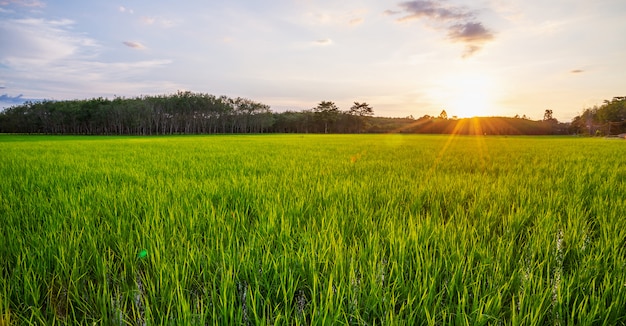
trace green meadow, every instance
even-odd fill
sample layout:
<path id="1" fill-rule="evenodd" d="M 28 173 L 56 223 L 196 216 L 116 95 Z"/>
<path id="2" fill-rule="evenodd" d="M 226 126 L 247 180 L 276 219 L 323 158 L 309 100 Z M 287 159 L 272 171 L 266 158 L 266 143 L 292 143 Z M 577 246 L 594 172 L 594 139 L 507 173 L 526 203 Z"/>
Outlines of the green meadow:
<path id="1" fill-rule="evenodd" d="M 0 136 L 0 325 L 43 324 L 172 325 L 478 325 L 573 325 L 626 324 L 626 141 L 570 137 L 514 137 L 391 135 L 238 135 L 143 137 Z"/>

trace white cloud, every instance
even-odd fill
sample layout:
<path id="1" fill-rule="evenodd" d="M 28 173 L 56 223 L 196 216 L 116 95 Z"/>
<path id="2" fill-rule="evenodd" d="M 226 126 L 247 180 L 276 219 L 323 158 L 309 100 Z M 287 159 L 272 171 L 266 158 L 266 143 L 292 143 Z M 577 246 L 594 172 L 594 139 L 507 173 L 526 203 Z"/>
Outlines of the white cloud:
<path id="1" fill-rule="evenodd" d="M 165 80 L 145 78 L 146 74 L 170 65 L 172 60 L 150 60 L 131 62 L 110 62 L 70 60 L 39 69 L 27 76 L 22 72 L 8 74 L 8 79 L 15 79 L 20 78 L 19 82 L 14 82 L 12 89 L 19 89 L 19 92 L 31 97 L 54 99 L 60 99 L 83 98 L 95 96 L 110 96 L 115 94 L 131 96 L 156 92 L 160 93 L 175 90 L 181 86 Z"/>
<path id="2" fill-rule="evenodd" d="M 315 26 L 355 26 L 361 24 L 365 19 L 364 17 L 368 10 L 363 9 L 353 10 L 339 9 L 332 11 L 327 10 L 311 11 L 307 12 L 300 16 L 299 16 L 297 20 L 293 20 L 294 23 Z"/>
<path id="3" fill-rule="evenodd" d="M 326 13 L 317 13 L 309 12 L 304 15 L 304 19 L 301 20 L 305 22 L 312 25 L 323 25 L 328 24 L 332 22 L 332 17 L 330 14 Z"/>
<path id="4" fill-rule="evenodd" d="M 173 27 L 177 25 L 177 23 L 172 20 L 159 17 L 154 17 L 142 16 L 140 20 L 143 24 L 148 25 L 154 25 L 159 26 L 163 28 L 169 28 Z"/>
<path id="5" fill-rule="evenodd" d="M 96 41 L 81 34 L 73 33 L 69 30 L 74 23 L 70 20 L 54 20 L 32 19 L 10 19 L 0 23 L 0 33 L 2 39 L 2 43 L 12 45 L 0 48 L 0 62 L 7 64 L 7 62 L 15 64 L 24 63 L 28 65 L 45 65 L 55 61 L 79 55 L 87 55 L 99 46 Z"/>
<path id="6" fill-rule="evenodd" d="M 3 67 L 3 79 L 11 81 L 11 89 L 30 97 L 59 99 L 117 94 L 128 92 L 139 94 L 153 90 L 166 91 L 173 83 L 156 79 L 151 80 L 145 76 L 154 70 L 171 64 L 172 60 L 154 59 L 126 62 L 122 59 L 115 62 L 106 62 L 100 56 L 104 48 L 98 41 L 84 34 L 75 31 L 76 24 L 70 20 L 30 19 L 12 19 L 0 21 L 0 43 L 12 45 L 0 47 L 0 63 Z M 135 49 L 144 49 L 144 45 L 138 42 L 126 41 L 125 45 Z"/>
<path id="7" fill-rule="evenodd" d="M 134 10 L 132 9 L 127 8 L 123 6 L 120 6 L 119 9 L 120 12 L 125 13 L 134 14 Z"/>
<path id="8" fill-rule="evenodd" d="M 517 22 L 521 21 L 525 16 L 520 8 L 519 4 L 512 1 L 504 0 L 490 0 L 490 4 L 489 7 L 496 12 L 501 16 L 506 19 L 510 21 Z"/>

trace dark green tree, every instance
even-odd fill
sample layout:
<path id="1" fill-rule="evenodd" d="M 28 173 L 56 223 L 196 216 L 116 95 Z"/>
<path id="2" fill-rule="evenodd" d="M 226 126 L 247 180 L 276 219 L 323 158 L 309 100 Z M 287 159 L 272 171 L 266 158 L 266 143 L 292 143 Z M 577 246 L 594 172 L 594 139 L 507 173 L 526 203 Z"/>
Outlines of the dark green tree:
<path id="1" fill-rule="evenodd" d="M 340 112 L 338 108 L 334 102 L 328 101 L 321 101 L 313 110 L 316 120 L 320 121 L 323 125 L 324 133 L 328 133 L 330 127 L 337 119 Z"/>
<path id="2" fill-rule="evenodd" d="M 366 119 L 374 115 L 373 109 L 366 102 L 360 103 L 355 101 L 354 104 L 350 109 L 348 113 L 354 117 L 356 122 L 357 129 L 357 133 L 361 133 L 362 129 L 366 122 Z"/>
<path id="3" fill-rule="evenodd" d="M 620 133 L 624 131 L 624 126 L 626 123 L 626 97 L 614 97 L 611 101 L 605 100 L 603 104 L 598 111 L 598 119 L 603 125 L 604 130 L 607 135 Z"/>

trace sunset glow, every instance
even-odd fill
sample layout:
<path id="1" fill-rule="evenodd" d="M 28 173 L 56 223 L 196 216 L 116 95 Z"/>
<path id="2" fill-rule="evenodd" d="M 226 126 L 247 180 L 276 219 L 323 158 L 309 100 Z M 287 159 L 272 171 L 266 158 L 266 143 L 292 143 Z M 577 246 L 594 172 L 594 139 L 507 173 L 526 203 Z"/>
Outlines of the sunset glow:
<path id="1" fill-rule="evenodd" d="M 463 118 L 479 116 L 491 116 L 498 113 L 494 105 L 494 94 L 497 94 L 494 84 L 488 76 L 479 74 L 457 74 L 441 80 L 439 88 L 435 89 L 432 93 L 433 102 L 441 103 L 441 108 L 446 110 L 448 117 L 454 117 Z"/>

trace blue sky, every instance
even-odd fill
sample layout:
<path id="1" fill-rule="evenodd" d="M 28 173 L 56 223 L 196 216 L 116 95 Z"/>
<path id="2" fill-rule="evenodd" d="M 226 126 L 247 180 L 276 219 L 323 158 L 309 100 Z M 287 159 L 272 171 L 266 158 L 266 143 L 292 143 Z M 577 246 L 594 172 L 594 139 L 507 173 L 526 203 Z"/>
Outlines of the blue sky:
<path id="1" fill-rule="evenodd" d="M 67 99 L 165 94 L 183 90 L 235 97 L 246 97 L 270 105 L 274 111 L 310 109 L 323 100 L 333 101 L 344 111 L 355 101 L 370 103 L 377 116 L 438 115 L 444 108 L 450 116 L 527 115 L 534 119 L 542 119 L 544 110 L 551 109 L 559 120 L 568 121 L 584 109 L 616 96 L 626 96 L 626 2 L 622 0 L 568 1 L 509 0 L 328 1 L 286 0 L 264 1 L 92 1 L 0 0 L 0 104 L 4 107 L 30 99 Z"/>

